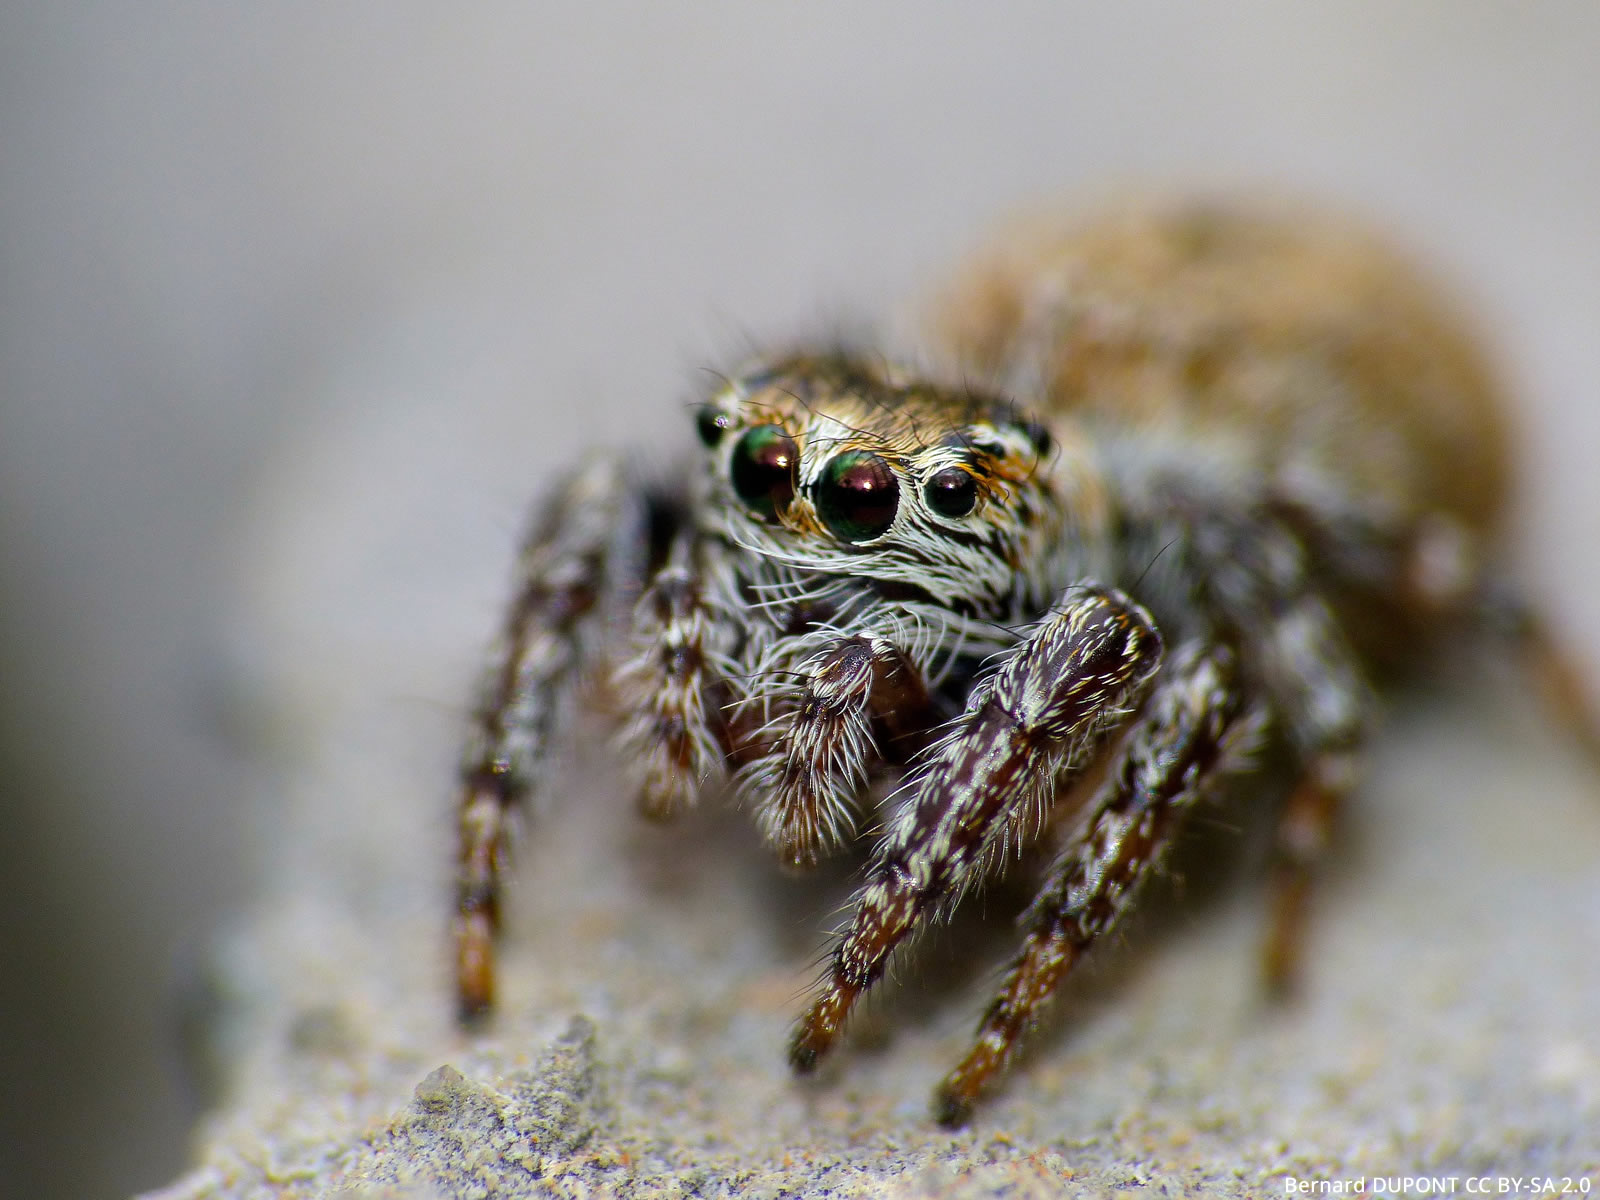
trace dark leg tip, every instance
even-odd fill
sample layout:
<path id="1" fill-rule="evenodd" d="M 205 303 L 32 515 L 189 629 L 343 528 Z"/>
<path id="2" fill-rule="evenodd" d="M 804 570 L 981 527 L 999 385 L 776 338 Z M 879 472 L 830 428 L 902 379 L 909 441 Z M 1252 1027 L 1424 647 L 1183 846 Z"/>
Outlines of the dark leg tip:
<path id="1" fill-rule="evenodd" d="M 1261 991 L 1262 1003 L 1270 1010 L 1277 1011 L 1292 1007 L 1299 995 L 1300 989 L 1297 975 L 1291 971 L 1276 969 L 1270 964 L 1263 972 Z"/>
<path id="2" fill-rule="evenodd" d="M 966 1125 L 970 1119 L 973 1109 L 973 1102 L 971 1098 L 956 1092 L 948 1086 L 942 1086 L 935 1093 L 932 1109 L 933 1117 L 939 1126 L 948 1130 L 956 1130 Z"/>
<path id="3" fill-rule="evenodd" d="M 819 856 L 813 851 L 784 848 L 779 851 L 778 864 L 783 873 L 791 877 L 804 877 L 814 873 L 819 863 Z"/>
<path id="4" fill-rule="evenodd" d="M 463 996 L 456 998 L 456 1024 L 469 1032 L 474 1032 L 490 1022 L 490 1014 L 494 1007 L 489 1001 L 479 997 L 469 997 Z"/>
<path id="5" fill-rule="evenodd" d="M 802 1035 L 798 1035 L 791 1043 L 788 1054 L 789 1065 L 796 1074 L 804 1075 L 811 1074 L 815 1069 L 820 1057 L 819 1050 Z"/>

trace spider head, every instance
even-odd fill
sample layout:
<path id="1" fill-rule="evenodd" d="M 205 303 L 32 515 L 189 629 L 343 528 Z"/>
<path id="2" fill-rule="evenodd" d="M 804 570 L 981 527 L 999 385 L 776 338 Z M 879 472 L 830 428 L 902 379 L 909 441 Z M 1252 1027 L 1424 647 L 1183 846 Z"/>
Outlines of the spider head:
<path id="1" fill-rule="evenodd" d="M 789 358 L 770 363 L 734 378 L 699 409 L 696 422 L 709 456 L 701 511 L 711 533 L 795 570 L 869 578 L 905 585 L 951 607 L 990 611 L 1002 604 L 1060 537 L 1063 521 L 1060 487 L 1062 460 L 1071 456 L 1053 431 L 1004 399 L 989 394 L 911 381 L 890 368 L 842 356 Z"/>

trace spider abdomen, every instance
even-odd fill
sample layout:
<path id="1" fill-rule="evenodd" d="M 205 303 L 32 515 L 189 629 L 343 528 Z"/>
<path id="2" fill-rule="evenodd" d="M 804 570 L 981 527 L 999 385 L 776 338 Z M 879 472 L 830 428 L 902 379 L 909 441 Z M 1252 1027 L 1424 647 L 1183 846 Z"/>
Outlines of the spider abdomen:
<path id="1" fill-rule="evenodd" d="M 1227 440 L 1241 448 L 1255 470 L 1283 475 L 1306 469 L 1340 482 L 1352 495 L 1401 513 L 1442 513 L 1476 534 L 1490 531 L 1504 506 L 1511 475 L 1503 404 L 1483 354 L 1450 305 L 1411 264 L 1367 232 L 1323 215 L 1294 208 L 1190 201 L 1136 204 L 1087 220 L 1050 219 L 1019 227 L 962 271 L 935 310 L 936 333 L 964 373 L 1029 397 L 1042 409 L 1100 424 Z"/>

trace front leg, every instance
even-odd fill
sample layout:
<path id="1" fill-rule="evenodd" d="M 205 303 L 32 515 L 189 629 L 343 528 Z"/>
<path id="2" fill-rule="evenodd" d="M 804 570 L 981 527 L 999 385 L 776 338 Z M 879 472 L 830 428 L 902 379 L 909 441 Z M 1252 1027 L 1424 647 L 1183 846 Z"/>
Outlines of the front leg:
<path id="1" fill-rule="evenodd" d="M 519 554 L 515 595 L 483 681 L 461 765 L 457 808 L 458 842 L 453 935 L 458 1013 L 463 1022 L 487 1013 L 495 999 L 494 941 L 501 924 L 501 899 L 509 858 L 512 825 L 532 796 L 552 740 L 586 660 L 591 628 L 608 617 L 608 597 L 623 597 L 636 586 L 649 556 L 652 501 L 627 482 L 618 463 L 605 458 L 571 478 L 539 515 Z"/>
<path id="2" fill-rule="evenodd" d="M 891 738 L 924 725 L 930 699 L 918 665 L 887 636 L 865 634 L 831 638 L 820 650 L 806 657 L 797 672 L 805 682 L 797 697 L 782 701 L 777 714 L 757 736 L 764 752 L 741 772 L 741 789 L 755 809 L 763 837 L 789 866 L 812 867 L 821 855 L 846 842 L 854 831 L 857 801 L 880 754 L 872 726 L 875 718 L 888 724 Z"/>
<path id="3" fill-rule="evenodd" d="M 824 987 L 802 1019 L 791 1042 L 790 1063 L 798 1070 L 809 1070 L 834 1043 L 855 1000 L 880 978 L 891 952 L 944 902 L 954 899 L 981 875 L 1007 836 L 1033 812 L 1042 816 L 1063 782 L 1089 763 L 1104 734 L 1124 719 L 1161 661 L 1161 641 L 1147 612 L 1122 592 L 1085 587 L 1068 592 L 1061 605 L 1037 625 L 987 684 L 974 690 L 965 713 L 922 771 L 915 798 L 897 820 L 877 854 L 850 925 L 836 949 Z"/>
<path id="4" fill-rule="evenodd" d="M 937 1119 L 946 1126 L 962 1124 L 987 1081 L 1002 1068 L 1064 976 L 1116 923 L 1141 883 L 1159 866 L 1181 813 L 1209 792 L 1222 774 L 1241 765 L 1253 744 L 1262 721 L 1245 707 L 1229 651 L 1191 643 L 1173 652 L 1121 747 L 1081 829 L 1051 871 L 1049 880 L 1024 920 L 1026 937 L 982 1023 L 969 1053 L 942 1083 L 934 1100 Z"/>

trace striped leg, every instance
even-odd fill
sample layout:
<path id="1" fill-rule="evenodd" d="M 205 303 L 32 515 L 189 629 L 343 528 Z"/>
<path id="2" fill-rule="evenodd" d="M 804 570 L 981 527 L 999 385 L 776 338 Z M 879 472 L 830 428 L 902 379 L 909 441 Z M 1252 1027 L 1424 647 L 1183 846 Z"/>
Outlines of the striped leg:
<path id="1" fill-rule="evenodd" d="M 1161 642 L 1147 613 L 1122 593 L 1086 587 L 1068 592 L 1061 606 L 1036 625 L 987 685 L 975 690 L 956 729 L 935 751 L 918 781 L 915 798 L 897 820 L 876 857 L 849 926 L 833 953 L 829 974 L 791 1040 L 790 1063 L 798 1070 L 809 1070 L 834 1043 L 855 1000 L 879 979 L 891 953 L 907 935 L 978 880 L 1027 813 L 1043 814 L 1055 796 L 1057 781 L 1083 768 L 1100 744 L 1100 735 L 1122 721 L 1160 662 Z"/>
<path id="2" fill-rule="evenodd" d="M 638 574 L 647 558 L 649 534 L 643 498 L 628 486 L 616 462 L 601 460 L 570 479 L 537 519 L 520 553 L 516 594 L 485 675 L 461 767 L 457 805 L 458 845 L 453 936 L 458 1013 L 464 1022 L 485 1014 L 495 1002 L 494 940 L 501 923 L 501 894 L 509 862 L 511 826 L 528 803 L 563 711 L 567 708 L 584 659 L 581 647 L 591 626 L 602 618 L 603 594 L 623 582 L 606 577 L 623 567 Z"/>
<path id="3" fill-rule="evenodd" d="M 1182 813 L 1248 750 L 1256 722 L 1248 718 L 1234 682 L 1231 654 L 1190 644 L 1172 654 L 1102 786 L 1081 833 L 1053 869 L 1050 880 L 1025 919 L 1027 931 L 1022 951 L 1011 965 L 966 1057 L 941 1083 L 935 1097 L 935 1118 L 947 1127 L 962 1124 L 988 1080 L 1001 1071 L 1064 976 L 1117 921 L 1140 883 L 1158 868 Z"/>
<path id="4" fill-rule="evenodd" d="M 620 738 L 621 756 L 634 775 L 641 812 L 652 819 L 666 820 L 693 804 L 707 782 L 723 777 L 730 739 L 723 717 L 727 668 L 718 631 L 720 626 L 705 601 L 700 579 L 694 571 L 691 535 L 684 533 L 674 543 L 668 563 L 657 573 L 637 605 L 634 620 L 635 655 L 616 672 L 614 683 L 628 717 Z"/>

